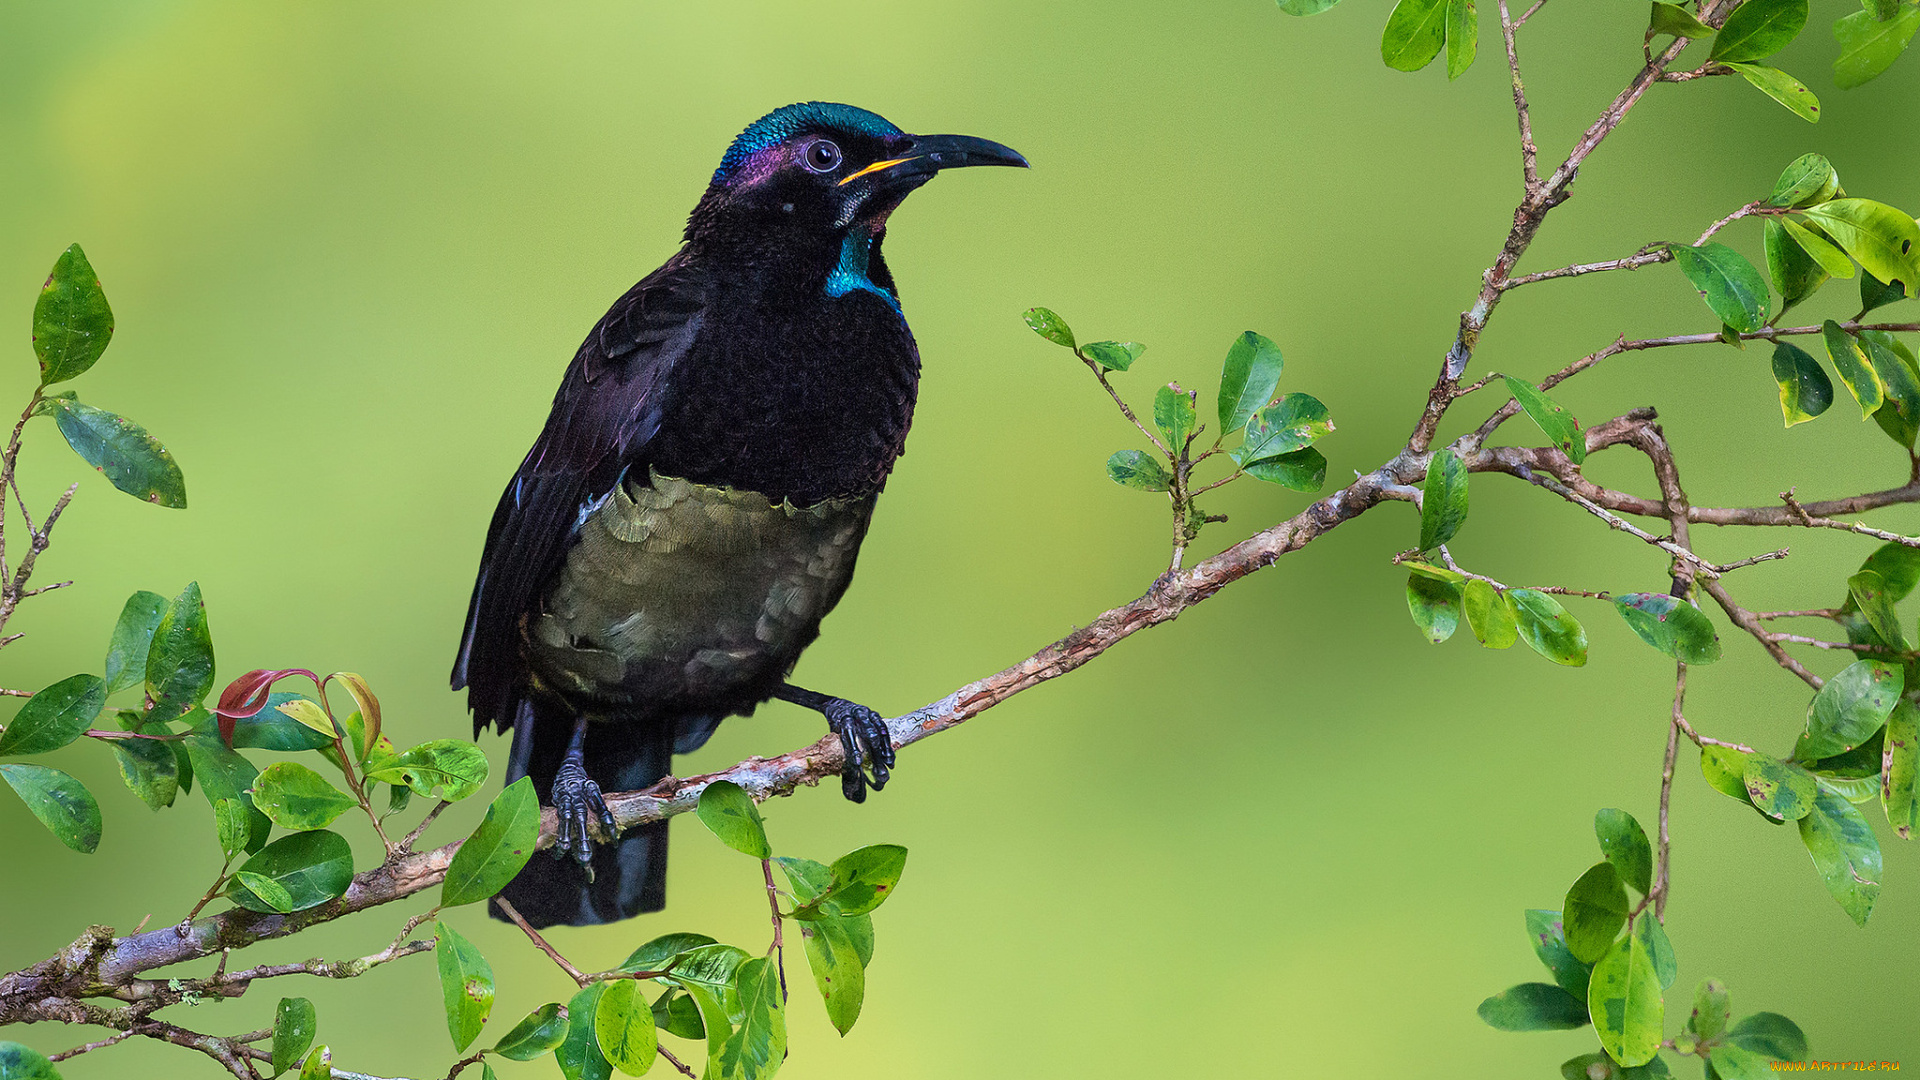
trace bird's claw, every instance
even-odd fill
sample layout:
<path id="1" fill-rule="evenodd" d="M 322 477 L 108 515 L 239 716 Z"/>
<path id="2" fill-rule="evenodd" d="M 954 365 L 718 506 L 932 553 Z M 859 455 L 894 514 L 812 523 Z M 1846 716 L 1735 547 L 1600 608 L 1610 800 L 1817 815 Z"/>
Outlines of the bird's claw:
<path id="1" fill-rule="evenodd" d="M 589 777 L 581 763 L 569 760 L 563 763 L 556 777 L 552 791 L 552 799 L 557 815 L 557 837 L 551 854 L 557 859 L 570 857 L 589 872 L 593 846 L 589 822 L 595 818 L 609 836 L 617 836 L 617 826 L 597 784 Z"/>
<path id="2" fill-rule="evenodd" d="M 875 790 L 882 790 L 890 778 L 890 770 L 895 761 L 895 750 L 889 730 L 883 718 L 872 709 L 843 699 L 831 699 L 822 709 L 831 730 L 840 737 L 845 757 L 842 773 L 843 793 L 848 800 L 858 803 L 864 801 L 868 784 Z"/>

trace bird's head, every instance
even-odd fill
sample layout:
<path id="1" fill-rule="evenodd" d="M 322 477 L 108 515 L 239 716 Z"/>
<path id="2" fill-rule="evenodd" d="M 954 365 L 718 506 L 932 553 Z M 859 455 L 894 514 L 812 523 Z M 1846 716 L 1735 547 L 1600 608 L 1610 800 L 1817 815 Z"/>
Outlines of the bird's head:
<path id="1" fill-rule="evenodd" d="M 904 197 L 943 169 L 979 165 L 1028 166 L 1026 159 L 1005 145 L 966 135 L 910 135 L 875 113 L 843 104 L 810 102 L 780 108 L 749 125 L 730 145 L 689 225 L 689 238 L 703 226 L 725 218 L 754 220 L 762 225 L 778 220 L 778 229 L 841 235 L 852 229 L 875 235 Z"/>

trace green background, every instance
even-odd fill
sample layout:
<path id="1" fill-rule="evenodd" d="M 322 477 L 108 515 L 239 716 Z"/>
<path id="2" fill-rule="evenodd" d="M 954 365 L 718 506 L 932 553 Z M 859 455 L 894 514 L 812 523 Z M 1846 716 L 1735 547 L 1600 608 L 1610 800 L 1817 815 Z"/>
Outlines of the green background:
<path id="1" fill-rule="evenodd" d="M 1402 441 L 1518 198 L 1518 157 L 1492 5 L 1482 5 L 1481 62 L 1457 82 L 1380 65 L 1380 0 L 1295 20 L 1268 3 L 261 4 L 244 2 L 6 3 L 0 6 L 0 304 L 14 333 L 0 399 L 25 400 L 34 379 L 26 326 L 35 289 L 64 245 L 82 241 L 115 307 L 118 337 L 81 396 L 143 422 L 172 448 L 188 477 L 191 510 L 163 511 L 117 495 L 36 422 L 21 472 L 37 511 L 70 479 L 82 484 L 36 579 L 78 584 L 24 606 L 0 683 L 32 689 L 98 665 L 114 615 L 131 590 L 204 586 L 224 679 L 263 665 L 363 672 L 403 741 L 465 734 L 469 721 L 445 681 L 491 504 L 543 418 L 559 371 L 605 305 L 665 257 L 728 139 L 769 108 L 811 98 L 857 102 L 912 130 L 978 133 L 1025 151 L 1035 168 L 942 177 L 895 218 L 887 249 L 927 367 L 917 425 L 866 546 L 859 579 L 796 678 L 897 713 L 1014 661 L 1143 590 L 1164 565 L 1164 503 L 1106 480 L 1105 455 L 1138 444 L 1080 367 L 1020 324 L 1024 307 L 1051 305 L 1087 337 L 1136 338 L 1152 348 L 1119 383 L 1141 405 L 1165 378 L 1209 389 L 1232 336 L 1257 328 L 1287 351 L 1285 381 L 1331 406 L 1330 481 L 1375 465 Z M 861 808 L 816 788 L 766 807 L 776 850 L 826 858 L 867 842 L 904 842 L 913 852 L 899 896 L 881 911 L 866 1014 L 839 1040 L 808 990 L 795 996 L 790 1076 L 1550 1076 L 1593 1035 L 1495 1033 L 1473 1016 L 1484 995 L 1545 976 L 1526 946 L 1521 909 L 1552 906 L 1596 857 L 1592 811 L 1620 805 L 1652 827 L 1672 670 L 1599 604 L 1575 601 L 1594 643 L 1586 670 L 1419 637 L 1388 559 L 1417 537 L 1412 510 L 1391 504 L 1088 666 L 903 754 L 895 784 Z M 1885 827 L 1887 893 L 1863 932 L 1826 895 L 1795 836 L 1709 790 L 1684 752 L 1673 801 L 1674 1033 L 1700 977 L 1728 980 L 1737 1012 L 1778 1009 L 1803 1024 L 1819 1059 L 1920 1059 L 1920 858 Z M 1822 93 L 1827 119 L 1811 128 L 1733 78 L 1659 86 L 1591 162 L 1521 269 L 1625 255 L 1652 239 L 1691 239 L 1809 149 L 1831 156 L 1850 192 L 1914 208 L 1920 155 L 1909 125 L 1920 61 L 1846 94 L 1830 88 L 1828 24 L 1852 5 L 1825 0 L 1780 63 Z M 1698 505 L 1768 504 L 1789 484 L 1811 499 L 1902 483 L 1904 456 L 1844 402 L 1817 423 L 1783 432 L 1764 349 L 1714 346 L 1619 356 L 1559 396 L 1585 421 L 1657 403 Z M 38 960 L 89 924 L 177 920 L 219 867 L 208 810 L 198 794 L 155 816 L 118 785 L 108 753 L 75 746 L 52 757 L 102 794 L 106 840 L 91 859 L 64 850 L 11 799 L 0 799 L 0 970 Z M 1711 317 L 1671 265 L 1520 291 L 1499 310 L 1474 366 L 1536 378 L 1615 338 L 1712 330 Z M 337 1065 L 389 1075 L 441 1075 L 450 1061 L 431 959 L 410 959 L 353 983 L 286 980 L 181 1016 L 216 1033 L 263 1027 L 281 993 L 312 996 Z M 1479 476 L 1459 556 L 1502 581 L 1630 591 L 1665 587 L 1658 553 L 1509 478 Z M 1640 65 L 1641 4 L 1550 4 L 1522 34 L 1543 153 L 1555 159 Z M 680 818 L 667 913 L 554 938 L 590 970 L 665 930 L 699 930 L 752 946 L 768 932 L 757 869 Z M 1809 695 L 1718 618 L 1729 658 L 1695 674 L 1690 713 L 1703 731 L 1785 752 Z M 1699 530 L 1704 554 L 1724 561 L 1791 543 L 1794 557 L 1739 572 L 1735 592 L 1756 609 L 1834 604 L 1871 542 L 1839 534 Z M 452 915 L 502 977 L 496 1027 L 571 987 L 518 933 L 470 908 Z M 728 725 L 682 772 L 791 749 L 819 735 L 818 716 L 776 703 Z M 259 961 L 372 953 L 422 900 L 253 950 Z M 130 1043 L 69 1063 L 66 1076 L 212 1076 L 212 1063 L 177 1047 Z M 1215 501 L 1208 551 L 1302 508 L 1307 498 L 1247 481 Z M 1590 463 L 1595 479 L 1651 494 L 1645 463 L 1616 451 Z M 98 1034 L 43 1026 L 6 1032 L 50 1053 Z M 1845 281 L 1807 306 L 1813 319 L 1855 310 Z M 477 799 L 432 834 L 451 840 L 478 819 Z M 1453 431 L 1499 403 L 1491 392 L 1462 405 Z M 1757 222 L 1725 237 L 1758 262 Z M 1911 532 L 1920 522 L 1904 507 L 1871 518 Z M 553 1071 L 501 1062 L 502 1077 Z"/>

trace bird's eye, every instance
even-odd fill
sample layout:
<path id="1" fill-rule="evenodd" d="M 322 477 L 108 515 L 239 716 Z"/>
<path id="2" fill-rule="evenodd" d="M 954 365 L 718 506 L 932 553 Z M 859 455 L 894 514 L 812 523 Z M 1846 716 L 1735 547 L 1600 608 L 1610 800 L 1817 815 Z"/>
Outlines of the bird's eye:
<path id="1" fill-rule="evenodd" d="M 841 149 L 832 141 L 821 139 L 813 142 L 805 149 L 803 161 L 808 169 L 817 173 L 825 173 L 830 172 L 839 166 L 842 160 Z"/>

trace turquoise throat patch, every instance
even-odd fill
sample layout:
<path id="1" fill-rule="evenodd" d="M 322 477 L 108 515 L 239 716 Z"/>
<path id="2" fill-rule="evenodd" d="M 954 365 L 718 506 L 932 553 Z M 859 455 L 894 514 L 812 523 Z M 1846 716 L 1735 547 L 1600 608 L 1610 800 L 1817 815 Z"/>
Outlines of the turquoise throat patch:
<path id="1" fill-rule="evenodd" d="M 838 298 L 856 290 L 865 290 L 882 298 L 898 313 L 900 309 L 897 298 L 891 293 L 875 284 L 868 276 L 872 238 L 851 230 L 843 241 L 839 263 L 829 275 L 825 284 L 825 294 Z"/>

